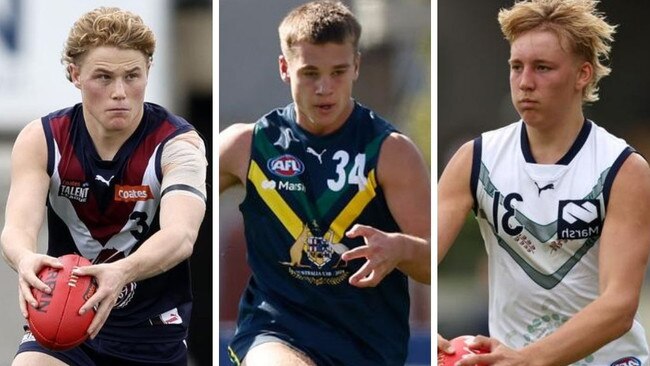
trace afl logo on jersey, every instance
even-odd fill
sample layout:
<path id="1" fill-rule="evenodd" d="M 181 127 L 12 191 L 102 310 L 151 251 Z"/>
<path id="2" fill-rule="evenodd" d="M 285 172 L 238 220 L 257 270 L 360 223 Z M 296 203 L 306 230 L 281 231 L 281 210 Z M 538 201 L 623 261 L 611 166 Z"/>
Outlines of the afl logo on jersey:
<path id="1" fill-rule="evenodd" d="M 302 161 L 290 154 L 285 154 L 267 161 L 267 167 L 274 175 L 282 177 L 291 177 L 299 175 L 304 172 L 304 165 Z"/>

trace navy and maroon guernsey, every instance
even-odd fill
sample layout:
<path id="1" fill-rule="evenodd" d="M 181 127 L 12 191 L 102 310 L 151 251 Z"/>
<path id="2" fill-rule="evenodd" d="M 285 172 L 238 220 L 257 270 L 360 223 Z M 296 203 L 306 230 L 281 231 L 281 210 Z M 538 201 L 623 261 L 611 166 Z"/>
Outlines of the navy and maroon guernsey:
<path id="1" fill-rule="evenodd" d="M 145 102 L 142 122 L 110 162 L 100 158 L 85 125 L 81 104 L 54 112 L 42 118 L 48 149 L 47 171 L 51 179 L 47 202 L 48 222 L 48 254 L 55 257 L 76 252 L 96 264 L 115 261 L 136 251 L 145 240 L 159 230 L 158 214 L 161 197 L 161 154 L 164 143 L 173 137 L 194 129 L 187 121 L 170 113 L 160 106 Z M 154 334 L 157 341 L 184 339 L 186 335 L 192 302 L 189 268 L 189 261 L 185 260 L 167 272 L 145 280 L 131 283 L 124 287 L 115 306 L 100 333 L 100 337 L 119 340 L 142 339 Z M 168 331 L 160 333 L 160 327 L 164 327 Z"/>

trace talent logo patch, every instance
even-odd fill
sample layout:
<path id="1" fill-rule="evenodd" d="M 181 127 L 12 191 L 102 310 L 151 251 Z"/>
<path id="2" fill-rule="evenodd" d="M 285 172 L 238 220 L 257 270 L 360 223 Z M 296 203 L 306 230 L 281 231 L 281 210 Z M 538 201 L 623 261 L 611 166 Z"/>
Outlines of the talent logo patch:
<path id="1" fill-rule="evenodd" d="M 595 199 L 589 200 L 563 200 L 559 201 L 557 232 L 558 239 L 583 239 L 593 237 L 599 237 L 602 230 L 602 219 L 600 209 L 599 201 Z"/>
<path id="2" fill-rule="evenodd" d="M 626 357 L 620 359 L 613 362 L 610 366 L 642 366 L 641 362 L 638 358 L 634 357 Z"/>
<path id="3" fill-rule="evenodd" d="M 59 196 L 67 198 L 71 200 L 75 200 L 79 202 L 84 203 L 87 201 L 89 189 L 89 184 L 85 182 L 73 181 L 67 180 L 63 180 L 61 183 L 58 194 Z"/>
<path id="4" fill-rule="evenodd" d="M 115 188 L 114 201 L 126 202 L 145 201 L 154 198 L 149 186 L 145 185 L 132 186 L 128 185 L 116 185 Z"/>
<path id="5" fill-rule="evenodd" d="M 267 167 L 274 175 L 282 177 L 291 177 L 296 176 L 304 172 L 304 163 L 297 158 L 289 154 L 285 154 L 278 157 L 267 160 Z"/>

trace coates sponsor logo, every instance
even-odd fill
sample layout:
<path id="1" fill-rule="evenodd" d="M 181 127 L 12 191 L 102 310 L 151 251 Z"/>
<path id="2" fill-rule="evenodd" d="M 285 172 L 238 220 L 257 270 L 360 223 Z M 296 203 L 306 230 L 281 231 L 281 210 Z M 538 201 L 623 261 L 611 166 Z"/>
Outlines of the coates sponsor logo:
<path id="1" fill-rule="evenodd" d="M 85 182 L 73 181 L 67 180 L 63 180 L 61 183 L 58 194 L 59 196 L 78 201 L 83 203 L 87 201 L 89 189 L 89 184 Z"/>
<path id="2" fill-rule="evenodd" d="M 115 193 L 114 200 L 123 202 L 144 201 L 155 198 L 154 197 L 148 185 L 143 185 L 137 186 L 121 185 L 116 185 L 115 189 Z"/>
<path id="3" fill-rule="evenodd" d="M 287 154 L 271 159 L 267 160 L 267 168 L 274 174 L 278 176 L 285 177 L 291 177 L 296 176 L 300 174 L 304 171 L 304 164 L 297 158 L 289 154 Z"/>
<path id="4" fill-rule="evenodd" d="M 610 366 L 641 366 L 642 364 L 640 360 L 638 358 L 634 357 L 627 357 L 619 359 L 613 362 Z"/>

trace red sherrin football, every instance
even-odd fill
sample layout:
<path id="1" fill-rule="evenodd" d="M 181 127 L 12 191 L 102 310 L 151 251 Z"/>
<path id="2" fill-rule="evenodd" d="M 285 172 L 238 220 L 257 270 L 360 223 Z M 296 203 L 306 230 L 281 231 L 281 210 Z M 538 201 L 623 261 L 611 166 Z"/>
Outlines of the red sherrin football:
<path id="1" fill-rule="evenodd" d="M 450 341 L 455 350 L 454 354 L 450 355 L 438 350 L 438 366 L 453 366 L 457 362 L 461 360 L 463 355 L 467 355 L 485 353 L 479 350 L 473 350 L 469 349 L 468 345 L 472 343 L 475 337 L 473 336 L 465 335 L 454 338 Z"/>
<path id="2" fill-rule="evenodd" d="M 44 267 L 37 276 L 51 288 L 52 292 L 48 294 L 32 288 L 33 293 L 39 305 L 37 309 L 28 304 L 28 319 L 29 327 L 36 340 L 43 346 L 52 350 L 63 350 L 72 348 L 82 343 L 88 337 L 87 330 L 95 315 L 95 310 L 89 311 L 82 315 L 78 314 L 80 307 L 96 292 L 96 286 L 93 276 L 76 276 L 71 273 L 74 268 L 91 265 L 90 261 L 83 257 L 73 254 L 58 257 L 63 266 L 62 270 L 49 267 Z"/>

